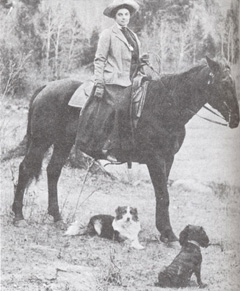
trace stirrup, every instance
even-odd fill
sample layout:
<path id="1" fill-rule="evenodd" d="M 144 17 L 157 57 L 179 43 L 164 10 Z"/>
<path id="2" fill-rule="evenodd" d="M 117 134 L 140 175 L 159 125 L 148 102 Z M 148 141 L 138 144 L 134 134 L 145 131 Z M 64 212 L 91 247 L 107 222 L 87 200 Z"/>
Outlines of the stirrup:
<path id="1" fill-rule="evenodd" d="M 105 159 L 112 163 L 118 163 L 117 159 L 112 155 L 110 154 L 108 150 L 104 149 L 102 151 L 103 156 L 104 154 L 104 159 Z"/>
<path id="2" fill-rule="evenodd" d="M 107 160 L 112 163 L 117 163 L 118 162 L 116 158 L 110 155 L 108 155 L 106 156 L 106 160 Z"/>

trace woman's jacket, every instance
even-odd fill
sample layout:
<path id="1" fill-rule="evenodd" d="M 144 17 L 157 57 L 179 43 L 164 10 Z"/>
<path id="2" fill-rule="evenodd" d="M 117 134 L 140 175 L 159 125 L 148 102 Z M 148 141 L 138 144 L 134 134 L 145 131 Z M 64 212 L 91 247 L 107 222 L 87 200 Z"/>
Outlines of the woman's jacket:
<path id="1" fill-rule="evenodd" d="M 130 76 L 130 69 L 131 65 L 132 53 L 133 48 L 129 45 L 126 39 L 117 24 L 103 31 L 100 36 L 96 53 L 94 63 L 95 71 L 94 69 L 95 84 L 99 83 L 102 84 L 113 84 L 122 86 L 126 87 L 131 85 Z M 134 35 L 136 39 L 138 44 L 138 48 L 140 47 L 140 43 L 136 34 L 131 31 Z"/>

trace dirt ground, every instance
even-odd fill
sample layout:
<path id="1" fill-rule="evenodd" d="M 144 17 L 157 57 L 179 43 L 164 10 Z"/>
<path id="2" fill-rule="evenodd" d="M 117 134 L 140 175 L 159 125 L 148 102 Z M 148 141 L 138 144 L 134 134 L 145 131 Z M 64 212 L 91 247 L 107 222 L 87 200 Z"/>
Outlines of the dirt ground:
<path id="1" fill-rule="evenodd" d="M 55 227 L 51 218 L 47 214 L 47 195 L 46 172 L 47 158 L 44 162 L 42 174 L 38 183 L 33 183 L 29 188 L 24 200 L 24 214 L 28 225 L 23 228 L 13 227 L 12 220 L 11 206 L 13 199 L 13 184 L 17 178 L 18 168 L 21 158 L 16 158 L 1 164 L 1 290 L 61 291 L 110 290 L 148 291 L 161 289 L 154 286 L 159 271 L 164 265 L 168 265 L 180 250 L 178 244 L 173 247 L 159 242 L 159 237 L 155 225 L 155 201 L 153 189 L 145 166 L 134 164 L 132 170 L 128 170 L 126 165 L 105 167 L 117 178 L 113 180 L 100 176 L 89 176 L 83 186 L 86 171 L 64 167 L 59 184 L 59 203 L 65 222 L 69 223 L 76 219 L 86 224 L 91 215 L 102 213 L 114 215 L 114 211 L 118 205 L 131 205 L 138 208 L 142 229 L 140 240 L 145 247 L 142 251 L 130 249 L 127 245 L 95 237 L 91 238 L 86 236 L 64 237 L 62 231 Z M 204 226 L 211 242 L 218 244 L 203 250 L 202 281 L 208 284 L 205 290 L 218 291 L 240 291 L 239 273 L 240 269 L 240 234 L 239 230 L 240 212 L 240 164 L 240 128 L 233 130 L 211 124 L 194 117 L 187 127 L 187 135 L 184 145 L 176 157 L 170 178 L 169 189 L 171 199 L 170 212 L 173 229 L 178 234 L 188 223 Z M 27 108 L 23 103 L 9 105 L 6 101 L 2 118 L 2 153 L 17 145 L 24 135 L 26 122 Z M 198 289 L 194 275 L 186 291 Z"/>

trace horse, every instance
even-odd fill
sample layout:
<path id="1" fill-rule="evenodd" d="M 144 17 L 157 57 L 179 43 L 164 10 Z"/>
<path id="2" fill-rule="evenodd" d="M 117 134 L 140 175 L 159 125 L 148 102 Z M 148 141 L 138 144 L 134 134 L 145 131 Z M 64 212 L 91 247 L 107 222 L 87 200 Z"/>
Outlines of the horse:
<path id="1" fill-rule="evenodd" d="M 169 197 L 167 182 L 174 159 L 174 155 L 178 152 L 185 138 L 185 126 L 190 119 L 207 103 L 219 112 L 231 129 L 239 126 L 239 108 L 235 85 L 228 65 L 222 63 L 206 57 L 206 61 L 202 64 L 193 67 L 189 70 L 182 73 L 164 75 L 158 79 L 149 81 L 144 107 L 136 129 L 134 130 L 135 148 L 129 153 L 122 153 L 118 158 L 119 162 L 128 161 L 142 163 L 147 165 L 154 189 L 156 201 L 155 218 L 156 227 L 160 234 L 160 241 L 165 242 L 173 242 L 178 240 L 172 229 L 169 214 Z M 48 190 L 48 212 L 54 219 L 54 223 L 63 223 L 59 210 L 57 184 L 63 167 L 76 138 L 80 109 L 75 107 L 70 107 L 68 103 L 75 90 L 80 86 L 82 82 L 68 79 L 50 82 L 37 90 L 33 95 L 28 114 L 27 137 L 27 149 L 25 157 L 19 166 L 19 175 L 12 207 L 14 214 L 14 224 L 19 227 L 26 224 L 22 213 L 24 192 L 27 186 L 34 178 L 38 178 L 45 152 L 53 145 L 53 152 L 47 168 Z"/>

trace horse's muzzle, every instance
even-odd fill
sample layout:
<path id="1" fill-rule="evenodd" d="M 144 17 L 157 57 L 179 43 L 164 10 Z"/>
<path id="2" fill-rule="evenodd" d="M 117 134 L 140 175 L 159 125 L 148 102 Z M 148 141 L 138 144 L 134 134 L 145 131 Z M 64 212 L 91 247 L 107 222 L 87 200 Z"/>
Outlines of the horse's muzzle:
<path id="1" fill-rule="evenodd" d="M 236 114 L 231 114 L 229 120 L 229 126 L 231 129 L 236 128 L 238 127 L 239 123 L 239 114 L 235 113 Z"/>

